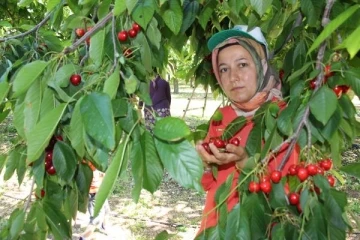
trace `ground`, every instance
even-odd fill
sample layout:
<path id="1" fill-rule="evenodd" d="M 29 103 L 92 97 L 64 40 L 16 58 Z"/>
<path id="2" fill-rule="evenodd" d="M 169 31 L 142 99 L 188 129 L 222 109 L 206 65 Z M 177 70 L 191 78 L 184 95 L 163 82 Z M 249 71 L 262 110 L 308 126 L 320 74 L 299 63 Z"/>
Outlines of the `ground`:
<path id="1" fill-rule="evenodd" d="M 96 232 L 97 239 L 145 240 L 152 239 L 163 230 L 174 235 L 172 239 L 193 239 L 199 225 L 205 198 L 204 193 L 200 193 L 181 187 L 166 174 L 158 191 L 153 194 L 143 191 L 137 205 L 131 198 L 131 192 L 132 186 L 131 175 L 130 173 L 118 180 L 113 193 L 109 199 L 111 209 L 111 213 L 109 217 L 110 222 L 106 235 L 102 232 Z M 205 105 L 204 92 L 197 88 L 197 93 L 188 105 L 191 94 L 192 89 L 186 89 L 186 94 L 183 93 L 185 89 L 182 89 L 182 94 L 172 94 L 173 98 L 171 111 L 173 116 L 184 117 L 184 111 L 188 106 L 189 110 L 186 113 L 184 119 L 190 125 L 194 125 L 194 122 L 199 122 L 204 121 L 210 117 L 214 110 L 222 102 L 219 100 L 207 100 L 204 113 L 201 108 Z M 0 219 L 8 216 L 17 205 L 21 207 L 27 198 L 31 183 L 26 178 L 23 184 L 19 187 L 15 176 L 10 180 L 4 183 L 2 174 L 0 176 Z M 353 179 L 346 189 L 349 194 L 349 199 L 351 209 L 359 218 L 360 207 L 359 180 Z M 0 130 L 4 131 L 0 137 L 0 153 L 7 151 L 10 144 L 9 139 L 15 134 L 14 129 L 7 128 L 6 121 L 4 121 Z M 78 239 L 81 232 L 86 228 L 88 221 L 88 215 L 79 212 L 73 228 L 73 239 Z M 350 150 L 343 154 L 347 161 L 352 162 L 359 159 L 360 154 L 359 141 Z M 349 235 L 348 240 L 360 239 L 356 230 L 354 234 Z M 3 138 L 5 134 L 8 138 Z"/>

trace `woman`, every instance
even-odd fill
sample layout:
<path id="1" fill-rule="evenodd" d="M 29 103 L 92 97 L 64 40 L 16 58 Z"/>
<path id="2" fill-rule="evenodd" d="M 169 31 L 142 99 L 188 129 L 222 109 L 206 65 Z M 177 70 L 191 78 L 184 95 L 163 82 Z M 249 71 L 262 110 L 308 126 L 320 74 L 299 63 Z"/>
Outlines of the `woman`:
<path id="1" fill-rule="evenodd" d="M 220 186 L 224 183 L 229 175 L 234 174 L 232 189 L 236 186 L 241 170 L 245 165 L 248 158 L 248 154 L 244 148 L 249 134 L 253 127 L 252 117 L 258 108 L 267 101 L 277 102 L 281 108 L 285 105 L 282 101 L 280 88 L 281 84 L 273 75 L 267 61 L 268 50 L 266 41 L 259 28 L 257 27 L 247 32 L 247 26 L 239 25 L 232 29 L 222 31 L 212 36 L 208 42 L 208 46 L 212 53 L 212 64 L 215 76 L 218 82 L 231 103 L 230 105 L 220 108 L 223 118 L 220 125 L 216 124 L 211 124 L 205 141 L 208 143 L 210 138 L 219 137 L 228 124 L 234 119 L 239 116 L 243 116 L 247 118 L 247 122 L 244 126 L 234 137 L 241 139 L 239 146 L 231 144 L 226 144 L 226 152 L 221 151 L 212 143 L 209 144 L 211 154 L 202 146 L 202 142 L 197 143 L 196 148 L 204 164 L 204 174 L 201 181 L 204 189 L 207 193 L 203 217 L 198 235 L 202 233 L 206 229 L 217 225 L 218 218 L 216 209 L 215 196 L 216 192 Z M 282 150 L 275 158 L 270 161 L 268 167 L 270 171 L 275 170 L 280 163 L 286 151 Z M 239 202 L 238 191 L 234 191 L 227 200 L 228 212 Z M 283 175 L 285 175 L 289 165 L 296 163 L 298 159 L 298 149 L 296 149 L 283 169 Z M 214 176 L 211 167 L 217 166 L 217 177 Z"/>
<path id="2" fill-rule="evenodd" d="M 155 118 L 154 114 L 156 113 L 158 117 L 166 117 L 171 115 L 170 112 L 171 99 L 170 86 L 168 82 L 160 77 L 160 75 L 156 73 L 155 78 L 151 81 L 150 86 L 150 96 L 152 100 L 152 106 L 145 105 L 144 114 L 146 128 L 151 132 L 153 128 L 155 123 Z M 151 111 L 154 110 L 155 112 Z"/>

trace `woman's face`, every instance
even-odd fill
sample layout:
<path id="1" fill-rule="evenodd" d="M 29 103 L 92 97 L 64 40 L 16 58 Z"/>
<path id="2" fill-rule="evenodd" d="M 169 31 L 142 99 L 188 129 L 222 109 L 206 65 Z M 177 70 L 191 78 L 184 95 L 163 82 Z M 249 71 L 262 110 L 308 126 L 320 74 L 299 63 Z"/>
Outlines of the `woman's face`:
<path id="1" fill-rule="evenodd" d="M 221 83 L 223 89 L 225 93 L 231 100 L 239 103 L 243 103 L 247 102 L 255 95 L 257 87 L 257 76 L 255 64 L 253 59 L 248 51 L 240 45 L 233 45 L 225 48 L 220 51 L 218 55 L 218 66 L 219 76 Z"/>

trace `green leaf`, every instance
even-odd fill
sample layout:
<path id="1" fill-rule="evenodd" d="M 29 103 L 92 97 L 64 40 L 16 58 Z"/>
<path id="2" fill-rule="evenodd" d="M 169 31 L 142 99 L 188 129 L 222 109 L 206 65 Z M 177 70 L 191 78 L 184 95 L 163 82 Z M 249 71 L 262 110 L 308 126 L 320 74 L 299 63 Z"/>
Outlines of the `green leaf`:
<path id="1" fill-rule="evenodd" d="M 197 190 L 201 192 L 202 190 L 200 183 L 201 175 L 202 177 L 203 167 L 201 161 L 194 147 L 186 140 L 176 143 L 168 143 L 160 141 L 155 138 L 155 145 L 161 160 L 164 166 L 169 172 L 172 177 L 181 185 L 187 188 L 192 188 Z"/>
<path id="2" fill-rule="evenodd" d="M 103 92 L 107 94 L 108 94 L 111 99 L 114 99 L 116 95 L 120 82 L 120 78 L 119 67 L 116 67 L 116 68 L 112 74 L 110 76 L 105 82 Z"/>
<path id="3" fill-rule="evenodd" d="M 324 215 L 324 210 L 320 202 L 315 202 L 315 204 L 312 208 L 312 215 L 309 219 L 307 223 L 306 225 L 305 223 L 305 231 L 303 234 L 309 239 L 328 239 L 327 237 L 326 230 L 327 220 L 325 216 Z"/>
<path id="4" fill-rule="evenodd" d="M 21 146 L 20 149 L 20 159 L 18 159 L 18 162 L 16 170 L 17 175 L 18 179 L 18 181 L 19 187 L 23 181 L 23 180 L 25 176 L 27 166 L 26 159 L 26 151 L 24 146 Z"/>
<path id="5" fill-rule="evenodd" d="M 87 164 L 80 163 L 82 164 L 79 164 L 77 172 L 75 177 L 76 185 L 78 189 L 78 200 L 79 198 L 78 206 L 78 210 L 84 213 L 86 213 L 87 212 L 88 198 L 89 191 L 93 176 L 93 172 Z"/>
<path id="6" fill-rule="evenodd" d="M 5 181 L 9 180 L 12 176 L 18 165 L 18 162 L 21 156 L 21 148 L 19 147 L 17 147 L 12 150 L 7 158 L 6 163 L 6 169 L 4 175 L 4 179 Z"/>
<path id="7" fill-rule="evenodd" d="M 114 155 L 106 172 L 101 185 L 100 186 L 95 198 L 95 202 L 94 215 L 97 216 L 101 209 L 105 201 L 109 196 L 113 190 L 114 187 L 121 168 L 124 162 L 125 153 L 127 145 L 126 147 L 123 141 L 121 144 L 119 144 L 117 149 Z"/>
<path id="8" fill-rule="evenodd" d="M 55 74 L 55 81 L 57 85 L 58 86 L 62 88 L 66 87 L 69 85 L 71 76 L 79 71 L 79 67 L 71 63 L 69 64 L 67 64 L 60 67 Z"/>
<path id="9" fill-rule="evenodd" d="M 298 97 L 294 98 L 290 101 L 288 106 L 283 110 L 281 111 L 279 116 L 277 119 L 277 126 L 280 132 L 285 135 L 290 136 L 293 132 L 291 120 L 292 120 L 300 104 L 300 99 L 301 98 Z"/>
<path id="10" fill-rule="evenodd" d="M 183 14 L 179 0 L 169 0 L 168 2 L 170 7 L 163 13 L 162 17 L 165 23 L 174 34 L 177 35 L 179 32 L 181 27 Z"/>
<path id="11" fill-rule="evenodd" d="M 297 70 L 290 75 L 287 79 L 287 81 L 291 83 L 293 81 L 299 77 L 314 63 L 310 62 L 307 62 L 309 63 L 306 63 L 303 67 L 298 70 Z"/>
<path id="12" fill-rule="evenodd" d="M 2 103 L 4 99 L 7 95 L 8 92 L 10 88 L 10 86 L 8 82 L 0 82 L 0 104 Z"/>
<path id="13" fill-rule="evenodd" d="M 146 30 L 146 35 L 152 45 L 154 45 L 158 50 L 160 47 L 161 37 L 162 37 L 161 33 L 158 28 L 158 23 L 156 19 L 157 18 L 152 18 L 150 23 L 149 24 L 148 28 Z"/>
<path id="14" fill-rule="evenodd" d="M 218 3 L 218 0 L 210 0 L 205 3 L 204 7 L 198 17 L 198 21 L 202 28 L 205 30 L 208 23 L 212 15 L 215 10 Z"/>
<path id="15" fill-rule="evenodd" d="M 190 135 L 191 132 L 189 128 L 184 121 L 178 118 L 174 117 L 167 117 L 163 118 L 159 119 L 161 120 L 156 121 L 153 131 L 154 135 L 159 138 L 163 140 L 170 141 L 177 141 L 184 138 L 189 135 Z"/>
<path id="16" fill-rule="evenodd" d="M 73 148 L 74 148 L 77 154 L 81 157 L 83 157 L 85 153 L 84 132 L 84 126 L 80 110 L 80 107 L 82 99 L 79 99 L 76 103 L 70 120 L 69 137 L 69 139 Z"/>
<path id="17" fill-rule="evenodd" d="M 1 173 L 3 168 L 7 157 L 6 155 L 0 154 L 0 175 Z"/>
<path id="18" fill-rule="evenodd" d="M 106 29 L 104 28 L 97 32 L 92 36 L 90 41 L 91 41 L 90 47 L 89 54 L 90 59 L 93 61 L 96 67 L 100 67 L 103 63 L 103 59 L 105 51 L 105 39 Z"/>
<path id="19" fill-rule="evenodd" d="M 328 122 L 333 113 L 336 111 L 337 105 L 337 98 L 335 94 L 332 90 L 325 86 L 323 86 L 318 90 L 310 100 L 309 104 L 311 112 L 315 117 L 318 121 L 319 121 L 324 125 Z"/>
<path id="20" fill-rule="evenodd" d="M 199 3 L 200 2 L 196 1 L 185 0 L 183 4 L 183 20 L 180 33 L 185 33 L 185 32 L 193 23 L 196 18 L 197 14 L 199 10 Z"/>
<path id="21" fill-rule="evenodd" d="M 221 137 L 224 140 L 228 140 L 232 138 L 232 137 L 236 135 L 236 133 L 240 131 L 243 126 L 247 123 L 247 119 L 245 117 L 241 116 L 240 116 L 236 118 L 231 122 L 227 125 Z"/>
<path id="22" fill-rule="evenodd" d="M 143 187 L 150 192 L 153 193 L 157 190 L 161 182 L 163 175 L 164 172 L 162 164 L 156 149 L 154 140 L 152 136 L 148 131 L 144 131 L 144 132 L 141 139 L 143 145 L 143 149 L 147 149 L 144 151 L 145 159 L 145 165 L 144 176 Z"/>
<path id="23" fill-rule="evenodd" d="M 109 11 L 110 5 L 112 2 L 112 0 L 105 0 L 101 2 L 99 8 L 98 7 L 98 11 L 97 15 L 99 19 L 101 19 L 105 17 L 107 15 Z"/>
<path id="24" fill-rule="evenodd" d="M 301 10 L 304 14 L 306 17 L 307 22 L 309 26 L 316 26 L 318 19 L 321 14 L 323 10 L 323 3 L 322 1 L 312 0 L 304 0 L 300 1 Z"/>
<path id="25" fill-rule="evenodd" d="M 69 145 L 62 141 L 58 141 L 55 145 L 53 152 L 53 164 L 57 174 L 61 179 L 68 183 L 72 181 L 73 176 L 74 176 L 77 164 L 77 160 L 75 155 L 72 149 Z"/>
<path id="26" fill-rule="evenodd" d="M 261 149 L 262 139 L 262 132 L 260 127 L 254 126 L 249 135 L 246 144 L 246 150 L 249 155 L 250 156 L 254 156 L 256 153 L 260 153 Z"/>
<path id="27" fill-rule="evenodd" d="M 283 182 L 280 182 L 276 184 L 272 183 L 272 190 L 269 197 L 271 206 L 273 209 L 280 208 L 287 205 L 287 197 L 284 190 L 284 185 L 281 183 Z"/>
<path id="28" fill-rule="evenodd" d="M 354 163 L 344 166 L 343 165 L 340 169 L 340 171 L 342 171 L 348 174 L 358 178 L 360 179 L 360 163 Z M 358 158 L 357 160 L 359 160 Z"/>
<path id="29" fill-rule="evenodd" d="M 153 16 L 155 9 L 154 3 L 153 1 L 143 0 L 138 0 L 135 7 L 132 12 L 131 15 L 133 20 L 143 28 L 141 29 L 146 29 L 148 24 Z"/>
<path id="30" fill-rule="evenodd" d="M 346 193 L 344 192 L 339 191 L 335 189 L 330 189 L 330 193 L 329 195 L 326 199 L 325 204 L 326 212 L 325 212 L 327 220 L 335 227 L 342 230 L 345 233 L 347 226 L 344 220 L 341 216 L 345 213 L 345 207 L 347 203 Z"/>
<path id="31" fill-rule="evenodd" d="M 140 142 L 137 140 L 133 142 L 130 150 L 130 154 L 129 159 L 131 159 L 131 167 L 134 183 L 134 184 L 131 195 L 134 202 L 138 203 L 138 202 L 141 192 L 143 186 L 144 178 L 143 179 L 144 173 L 144 169 L 145 165 L 143 149 Z"/>
<path id="32" fill-rule="evenodd" d="M 49 63 L 49 62 L 42 61 L 40 60 L 36 60 L 23 66 L 16 75 L 13 84 L 14 97 L 18 97 L 19 96 L 28 90 L 28 89 L 32 84 L 42 73 L 45 69 Z"/>
<path id="33" fill-rule="evenodd" d="M 53 234 L 62 237 L 62 239 L 71 239 L 72 233 L 72 231 L 70 225 L 70 220 L 69 222 L 58 207 L 48 200 L 43 202 L 43 208 L 46 216 L 46 220 Z"/>
<path id="34" fill-rule="evenodd" d="M 124 79 L 125 85 L 125 89 L 128 94 L 132 94 L 137 90 L 139 85 L 139 81 L 135 75 L 133 74 L 132 73 L 129 77 Z"/>
<path id="35" fill-rule="evenodd" d="M 321 130 L 322 137 L 323 135 L 325 139 L 329 141 L 334 133 L 338 130 L 339 127 L 342 120 L 343 120 L 341 116 L 342 116 L 342 112 L 339 107 L 337 107 L 333 115 L 332 115 L 322 131 Z"/>
<path id="36" fill-rule="evenodd" d="M 21 137 L 25 139 L 26 138 L 24 130 L 24 116 L 25 102 L 20 98 L 21 99 L 17 99 L 15 106 L 13 118 L 13 122 L 14 126 L 15 127 L 17 132 Z"/>
<path id="37" fill-rule="evenodd" d="M 115 3 L 113 11 L 114 16 L 118 16 L 123 13 L 126 9 L 126 1 L 122 0 L 115 0 Z"/>
<path id="38" fill-rule="evenodd" d="M 357 27 L 340 45 L 335 48 L 336 49 L 346 48 L 350 55 L 350 58 L 354 58 L 358 52 L 360 48 L 360 40 L 358 37 L 360 33 L 360 27 Z"/>
<path id="39" fill-rule="evenodd" d="M 23 229 L 25 218 L 25 212 L 20 210 L 21 211 L 17 213 L 16 217 L 12 218 L 10 229 L 10 235 L 11 239 L 17 239 L 20 233 Z"/>
<path id="40" fill-rule="evenodd" d="M 249 223 L 249 219 L 247 215 L 247 213 L 244 209 L 241 204 L 236 204 L 234 208 L 232 209 L 228 215 L 228 219 L 226 227 L 225 239 L 251 239 L 251 235 Z"/>
<path id="41" fill-rule="evenodd" d="M 31 162 L 35 161 L 41 154 L 47 145 L 55 130 L 67 105 L 68 104 L 60 104 L 45 115 L 29 133 L 27 138 L 28 140 L 28 147 L 27 151 L 28 161 Z"/>
<path id="42" fill-rule="evenodd" d="M 351 68 L 350 71 L 347 71 L 344 73 L 345 77 L 349 83 L 353 91 L 359 96 L 360 94 L 360 72 L 358 68 Z"/>
<path id="43" fill-rule="evenodd" d="M 35 182 L 38 188 L 43 188 L 44 177 L 45 171 L 45 153 L 43 153 L 37 160 L 33 162 L 32 171 L 32 173 L 35 179 Z"/>
<path id="44" fill-rule="evenodd" d="M 325 27 L 318 37 L 317 37 L 308 51 L 307 54 L 309 54 L 318 47 L 319 47 L 321 43 L 325 41 L 330 35 L 334 33 L 337 28 L 341 25 L 360 8 L 360 5 L 356 4 L 348 8 L 329 22 Z M 355 36 L 359 36 L 360 27 L 359 27 L 352 33 L 355 35 L 350 35 L 347 39 L 335 48 L 336 49 L 344 48 L 348 43 L 344 42 L 352 36 L 353 39 Z M 353 46 L 360 46 L 360 45 L 355 42 L 359 40 L 356 38 L 351 40 L 353 41 L 351 42 Z M 357 35 L 354 34 L 357 32 Z"/>
<path id="45" fill-rule="evenodd" d="M 61 1 L 62 0 L 49 0 L 47 3 L 47 12 L 49 12 L 55 8 Z"/>
<path id="46" fill-rule="evenodd" d="M 21 0 L 18 2 L 18 6 L 21 7 L 28 7 L 28 5 L 29 5 L 34 1 L 32 0 Z"/>
<path id="47" fill-rule="evenodd" d="M 68 219 L 73 218 L 71 219 L 76 220 L 77 213 L 78 209 L 78 194 L 77 189 L 75 186 L 74 188 L 66 187 L 64 195 L 64 212 L 66 216 Z"/>
<path id="48" fill-rule="evenodd" d="M 85 129 L 88 134 L 96 140 L 102 144 L 110 150 L 114 149 L 115 145 L 115 127 L 112 109 L 111 101 L 109 95 L 103 93 L 93 92 L 82 99 L 80 106 L 80 110 Z"/>
<path id="49" fill-rule="evenodd" d="M 148 42 L 143 32 L 139 32 L 135 40 L 134 39 L 134 43 L 139 45 L 140 47 L 141 60 L 144 67 L 146 71 L 151 72 L 152 72 L 152 55 L 150 47 Z"/>
<path id="50" fill-rule="evenodd" d="M 40 112 L 41 100 L 41 91 L 40 82 L 41 81 L 37 80 L 31 86 L 27 92 L 25 97 L 24 104 L 25 102 L 24 111 L 24 131 L 27 138 L 30 131 L 30 130 L 34 128 L 38 121 Z"/>
<path id="51" fill-rule="evenodd" d="M 271 5 L 272 4 L 272 0 L 262 1 L 264 0 L 250 0 L 251 5 L 257 13 L 258 13 L 261 17 Z"/>

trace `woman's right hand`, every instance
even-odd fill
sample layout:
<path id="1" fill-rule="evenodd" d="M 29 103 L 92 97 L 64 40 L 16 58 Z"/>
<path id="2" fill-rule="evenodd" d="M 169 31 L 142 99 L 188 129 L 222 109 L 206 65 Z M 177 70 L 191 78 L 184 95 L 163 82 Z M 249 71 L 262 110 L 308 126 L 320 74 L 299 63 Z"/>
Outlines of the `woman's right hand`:
<path id="1" fill-rule="evenodd" d="M 228 144 L 226 147 L 226 152 L 221 152 L 213 143 L 209 143 L 209 147 L 212 153 L 210 155 L 202 145 L 203 141 L 199 141 L 196 145 L 196 149 L 200 156 L 202 160 L 205 167 L 210 167 L 211 164 L 223 165 L 231 162 L 235 162 L 238 168 L 242 168 L 245 164 L 248 157 L 247 153 L 244 147 L 240 146 L 236 146 L 232 144 Z"/>

